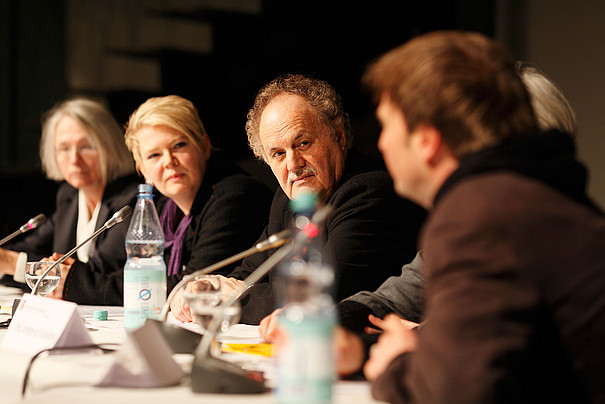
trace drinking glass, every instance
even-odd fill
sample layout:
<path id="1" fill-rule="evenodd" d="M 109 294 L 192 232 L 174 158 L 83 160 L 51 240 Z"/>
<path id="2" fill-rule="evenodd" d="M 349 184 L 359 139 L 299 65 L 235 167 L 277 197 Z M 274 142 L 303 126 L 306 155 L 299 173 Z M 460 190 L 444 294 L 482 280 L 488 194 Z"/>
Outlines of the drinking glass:
<path id="1" fill-rule="evenodd" d="M 217 275 L 202 275 L 196 277 L 186 285 L 183 295 L 185 301 L 192 311 L 194 316 L 194 321 L 206 332 L 212 320 L 214 314 L 213 309 L 222 301 L 221 284 L 221 278 Z"/>
<path id="2" fill-rule="evenodd" d="M 32 291 L 41 276 L 54 262 L 48 261 L 38 261 L 34 262 L 27 262 L 26 264 L 25 279 L 27 284 L 32 290 Z M 43 297 L 47 295 L 55 289 L 59 283 L 61 278 L 60 265 L 58 265 L 48 273 L 40 283 L 36 294 Z"/>
<path id="3" fill-rule="evenodd" d="M 216 335 L 227 330 L 231 326 L 239 321 L 240 317 L 241 309 L 238 302 L 228 306 L 223 305 L 225 298 L 222 292 L 221 276 L 217 275 L 203 275 L 197 277 L 186 285 L 183 296 L 193 313 L 195 322 L 200 325 L 204 332 L 208 332 Z"/>

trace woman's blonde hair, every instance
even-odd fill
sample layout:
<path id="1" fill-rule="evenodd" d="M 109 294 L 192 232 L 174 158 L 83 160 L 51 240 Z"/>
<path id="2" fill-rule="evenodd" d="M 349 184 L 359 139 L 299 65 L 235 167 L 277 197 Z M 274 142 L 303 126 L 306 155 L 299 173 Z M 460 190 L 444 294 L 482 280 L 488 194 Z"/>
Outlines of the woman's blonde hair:
<path id="1" fill-rule="evenodd" d="M 170 95 L 162 97 L 154 97 L 149 99 L 142 104 L 132 113 L 126 126 L 125 135 L 125 141 L 126 145 L 132 154 L 137 164 L 141 164 L 141 157 L 136 132 L 144 127 L 157 126 L 166 126 L 175 130 L 187 137 L 201 152 L 208 148 L 212 150 L 211 143 L 197 110 L 193 104 L 188 100 L 176 95 Z"/>

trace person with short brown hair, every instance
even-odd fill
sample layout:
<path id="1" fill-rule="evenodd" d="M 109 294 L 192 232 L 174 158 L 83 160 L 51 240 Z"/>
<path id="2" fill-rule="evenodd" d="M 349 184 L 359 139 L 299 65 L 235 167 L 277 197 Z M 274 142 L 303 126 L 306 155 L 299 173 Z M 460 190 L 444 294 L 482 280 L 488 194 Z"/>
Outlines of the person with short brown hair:
<path id="1" fill-rule="evenodd" d="M 605 402 L 604 350 L 605 330 L 605 217 L 586 193 L 587 170 L 576 160 L 573 139 L 569 134 L 554 130 L 541 133 L 527 91 L 515 68 L 515 61 L 501 44 L 477 33 L 447 31 L 424 34 L 387 53 L 368 68 L 365 78 L 378 102 L 376 113 L 382 125 L 379 146 L 399 195 L 411 198 L 431 211 L 422 231 L 420 247 L 424 252 L 426 307 L 423 322 L 416 333 L 402 326 L 398 318 L 386 316 L 383 331 L 363 370 L 372 383 L 373 397 L 392 403 L 441 402 L 487 403 L 492 402 Z"/>

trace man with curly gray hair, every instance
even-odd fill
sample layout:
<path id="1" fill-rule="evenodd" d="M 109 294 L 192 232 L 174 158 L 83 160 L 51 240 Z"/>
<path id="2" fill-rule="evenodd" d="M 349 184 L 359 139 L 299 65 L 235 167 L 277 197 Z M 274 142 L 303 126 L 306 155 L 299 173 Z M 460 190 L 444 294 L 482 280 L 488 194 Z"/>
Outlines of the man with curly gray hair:
<path id="1" fill-rule="evenodd" d="M 333 258 L 337 282 L 338 300 L 360 291 L 380 285 L 387 277 L 401 272 L 401 267 L 415 256 L 418 231 L 425 216 L 424 210 L 409 201 L 396 196 L 389 176 L 380 160 L 366 156 L 350 147 L 352 141 L 348 117 L 343 109 L 340 97 L 327 82 L 299 75 L 287 75 L 273 80 L 260 91 L 249 114 L 246 128 L 250 145 L 256 156 L 268 164 L 280 185 L 274 196 L 268 224 L 260 238 L 265 239 L 270 235 L 293 227 L 293 214 L 289 202 L 304 193 L 311 192 L 317 194 L 320 204 L 330 204 L 334 209 L 322 225 L 326 253 Z M 276 308 L 272 284 L 275 277 L 272 273 L 266 282 L 253 286 L 242 302 L 242 322 L 256 324 Z M 249 256 L 231 275 L 234 281 L 244 279 L 274 252 L 270 251 Z M 176 311 L 175 317 L 185 319 L 190 318 L 185 307 L 182 312 Z"/>

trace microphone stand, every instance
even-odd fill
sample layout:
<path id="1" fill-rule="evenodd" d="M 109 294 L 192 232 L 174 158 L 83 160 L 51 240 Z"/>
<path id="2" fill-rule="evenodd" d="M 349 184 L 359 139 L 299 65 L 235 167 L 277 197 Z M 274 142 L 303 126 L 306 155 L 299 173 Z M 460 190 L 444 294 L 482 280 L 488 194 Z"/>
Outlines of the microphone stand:
<path id="1" fill-rule="evenodd" d="M 217 314 L 211 321 L 208 328 L 196 350 L 190 377 L 192 391 L 199 393 L 248 394 L 262 393 L 265 391 L 264 378 L 261 372 L 249 371 L 235 364 L 226 361 L 209 354 L 210 348 L 223 319 L 217 317 L 221 307 L 226 308 L 232 305 L 253 285 L 265 275 L 276 265 L 292 251 L 294 245 L 290 243 L 283 246 L 273 254 L 250 275 L 244 281 L 244 286 L 234 293 L 225 301 L 217 305 Z"/>
<path id="2" fill-rule="evenodd" d="M 48 267 L 40 277 L 32 289 L 32 295 L 36 295 L 40 284 L 43 279 L 55 268 L 62 263 L 79 249 L 85 244 L 96 237 L 101 233 L 106 230 L 112 227 L 116 224 L 120 222 L 130 215 L 133 209 L 129 206 L 125 206 L 117 212 L 100 228 L 89 237 L 71 250 L 66 254 L 56 261 L 49 267 Z"/>
<path id="3" fill-rule="evenodd" d="M 244 285 L 237 290 L 226 300 L 218 305 L 230 306 L 231 305 L 249 291 L 250 287 L 261 279 L 276 265 L 291 252 L 295 245 L 299 245 L 312 236 L 307 232 L 317 230 L 317 224 L 323 222 L 332 211 L 333 209 L 331 205 L 326 205 L 320 209 L 314 214 L 310 223 L 301 231 L 297 235 L 291 244 L 286 245 L 279 249 L 254 271 L 244 280 Z"/>
<path id="4" fill-rule="evenodd" d="M 36 228 L 41 224 L 45 222 L 46 218 L 45 214 L 40 214 L 35 217 L 31 219 L 24 225 L 23 225 L 17 230 L 11 234 L 0 240 L 0 246 L 1 246 L 11 240 L 15 237 L 28 231 Z"/>
<path id="5" fill-rule="evenodd" d="M 288 244 L 283 246 L 273 254 L 252 273 L 244 280 L 244 284 L 230 295 L 229 298 L 219 304 L 219 306 L 223 306 L 227 307 L 233 304 L 248 292 L 253 285 L 261 279 L 276 265 L 292 251 L 294 244 Z"/>
<path id="6" fill-rule="evenodd" d="M 271 236 L 266 240 L 243 252 L 186 276 L 173 288 L 159 316 L 160 320 L 148 319 L 147 322 L 153 322 L 161 331 L 174 353 L 190 353 L 197 347 L 190 377 L 192 391 L 204 393 L 252 394 L 265 392 L 264 378 L 261 373 L 243 369 L 239 366 L 208 354 L 210 346 L 223 319 L 213 318 L 204 337 L 199 334 L 181 327 L 172 326 L 165 322 L 170 304 L 180 289 L 197 276 L 209 273 L 238 260 L 259 251 L 282 246 L 245 279 L 242 287 L 237 290 L 225 301 L 221 303 L 216 307 L 227 307 L 234 304 L 246 291 L 263 277 L 285 257 L 292 251 L 293 244 L 281 245 L 292 239 L 291 231 L 284 231 Z M 311 225 L 323 221 L 332 210 L 331 206 L 327 205 L 314 214 Z M 309 236 L 303 232 L 293 242 L 297 245 L 305 240 Z"/>

